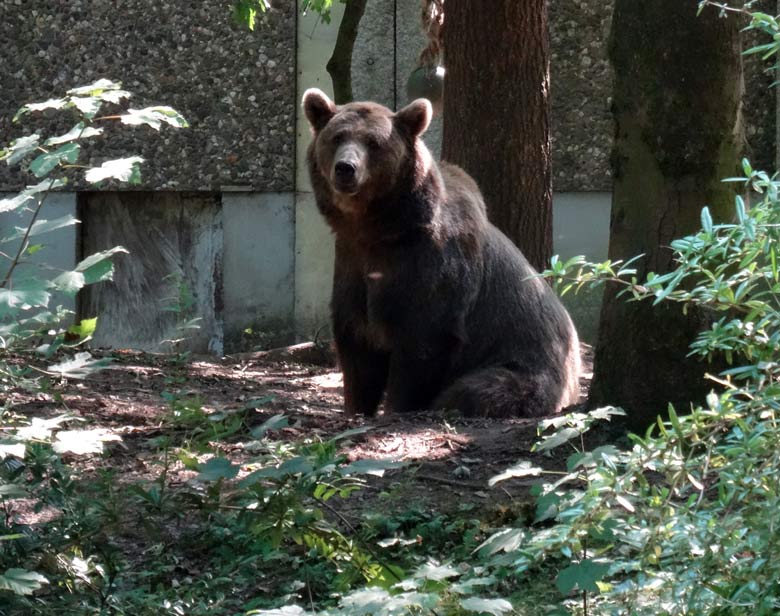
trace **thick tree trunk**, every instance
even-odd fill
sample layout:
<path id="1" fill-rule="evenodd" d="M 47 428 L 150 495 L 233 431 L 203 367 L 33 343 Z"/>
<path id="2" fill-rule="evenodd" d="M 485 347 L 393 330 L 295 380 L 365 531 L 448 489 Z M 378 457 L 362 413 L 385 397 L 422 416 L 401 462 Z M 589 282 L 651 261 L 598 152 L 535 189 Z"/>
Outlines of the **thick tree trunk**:
<path id="1" fill-rule="evenodd" d="M 445 5 L 444 45 L 445 83 L 442 158 L 463 167 L 476 180 L 484 195 L 491 221 L 519 246 L 535 268 L 547 267 L 552 253 L 552 174 L 551 170 L 549 46 L 546 0 L 448 0 Z"/>
<path id="2" fill-rule="evenodd" d="M 338 104 L 350 103 L 353 99 L 352 80 L 351 76 L 353 51 L 358 32 L 359 25 L 365 11 L 367 0 L 346 0 L 344 14 L 340 23 L 336 41 L 332 55 L 327 64 L 326 69 L 331 77 L 334 93 L 334 101 Z"/>
<path id="3" fill-rule="evenodd" d="M 713 9 L 696 18 L 697 4 L 694 0 L 658 0 L 651 2 L 616 0 L 609 51 L 615 70 L 614 112 L 616 133 L 613 157 L 614 186 L 609 249 L 610 259 L 625 259 L 637 254 L 645 255 L 639 266 L 640 277 L 650 271 L 664 273 L 673 267 L 670 242 L 699 228 L 701 207 L 708 205 L 716 222 L 731 219 L 736 185 L 722 183 L 720 179 L 737 174 L 742 143 L 740 110 L 742 90 L 739 25 L 737 18 L 721 19 Z M 603 303 L 590 403 L 624 406 L 635 430 L 653 421 L 656 415 L 664 413 L 669 401 L 684 412 L 692 401 L 700 401 L 712 385 L 703 378 L 707 367 L 685 357 L 694 335 L 709 324 L 706 316 L 695 310 L 684 316 L 679 306 L 652 307 L 649 302 L 627 302 L 614 287 L 607 287 Z"/>

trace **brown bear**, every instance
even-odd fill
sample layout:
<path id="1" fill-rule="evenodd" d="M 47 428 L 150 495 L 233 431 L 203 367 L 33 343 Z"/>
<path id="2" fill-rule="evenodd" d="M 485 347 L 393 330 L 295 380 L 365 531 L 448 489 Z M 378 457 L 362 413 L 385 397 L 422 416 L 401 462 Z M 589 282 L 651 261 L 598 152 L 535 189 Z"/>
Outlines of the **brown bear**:
<path id="1" fill-rule="evenodd" d="M 317 205 L 335 234 L 335 269 L 331 307 L 333 332 L 344 383 L 346 413 L 374 415 L 384 396 L 385 412 L 404 412 L 431 409 L 456 409 L 468 415 L 497 416 L 537 416 L 553 413 L 578 400 L 579 347 L 577 334 L 566 310 L 513 243 L 488 221 L 484 202 L 476 183 L 460 168 L 444 163 L 437 165 L 420 138 L 431 120 L 431 105 L 421 98 L 395 113 L 381 105 L 364 101 L 337 106 L 321 91 L 312 88 L 303 95 L 303 108 L 314 135 L 306 156 Z"/>

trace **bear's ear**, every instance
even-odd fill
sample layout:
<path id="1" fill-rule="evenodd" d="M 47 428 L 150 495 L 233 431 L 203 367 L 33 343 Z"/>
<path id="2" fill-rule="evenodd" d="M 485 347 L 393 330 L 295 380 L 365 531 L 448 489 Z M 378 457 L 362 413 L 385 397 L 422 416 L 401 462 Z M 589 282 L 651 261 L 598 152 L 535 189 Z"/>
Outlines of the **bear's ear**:
<path id="1" fill-rule="evenodd" d="M 302 105 L 306 116 L 314 132 L 318 132 L 324 128 L 336 112 L 336 106 L 325 93 L 316 88 L 310 88 L 304 93 Z"/>
<path id="2" fill-rule="evenodd" d="M 426 131 L 430 123 L 432 116 L 432 105 L 427 99 L 421 98 L 415 100 L 408 105 L 397 112 L 394 119 L 396 125 L 401 131 L 406 133 L 413 137 L 419 136 Z"/>

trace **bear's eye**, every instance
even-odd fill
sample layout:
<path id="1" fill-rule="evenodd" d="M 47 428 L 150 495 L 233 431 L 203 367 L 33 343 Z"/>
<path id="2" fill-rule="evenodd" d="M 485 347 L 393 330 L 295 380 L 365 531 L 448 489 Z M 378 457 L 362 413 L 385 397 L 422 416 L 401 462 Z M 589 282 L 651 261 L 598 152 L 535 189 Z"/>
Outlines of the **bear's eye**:
<path id="1" fill-rule="evenodd" d="M 343 132 L 339 132 L 334 135 L 332 139 L 333 144 L 338 146 L 342 144 L 346 139 L 346 134 Z"/>
<path id="2" fill-rule="evenodd" d="M 375 150 L 373 151 L 379 150 L 381 145 L 377 139 L 372 138 L 367 140 L 367 144 L 370 150 Z"/>

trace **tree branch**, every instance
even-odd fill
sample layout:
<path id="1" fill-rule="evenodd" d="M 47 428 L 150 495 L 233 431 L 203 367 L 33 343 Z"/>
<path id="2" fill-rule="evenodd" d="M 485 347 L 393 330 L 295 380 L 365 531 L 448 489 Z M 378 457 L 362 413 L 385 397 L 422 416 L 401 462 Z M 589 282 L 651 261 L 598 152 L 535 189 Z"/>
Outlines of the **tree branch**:
<path id="1" fill-rule="evenodd" d="M 345 11 L 339 27 L 336 43 L 331 57 L 326 66 L 327 70 L 331 77 L 333 83 L 334 99 L 337 104 L 344 104 L 352 101 L 353 97 L 351 73 L 353 51 L 359 25 L 365 10 L 367 0 L 345 0 Z"/>

